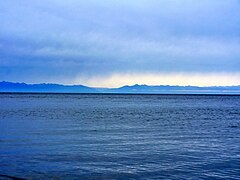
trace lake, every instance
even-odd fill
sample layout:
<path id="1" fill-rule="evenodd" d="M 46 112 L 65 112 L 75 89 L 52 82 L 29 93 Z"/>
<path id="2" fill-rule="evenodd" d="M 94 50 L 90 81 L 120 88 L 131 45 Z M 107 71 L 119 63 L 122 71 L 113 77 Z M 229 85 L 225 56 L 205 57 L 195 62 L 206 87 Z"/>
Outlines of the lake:
<path id="1" fill-rule="evenodd" d="M 218 95 L 131 95 L 109 94 L 0 94 L 0 179 L 22 178 L 27 179 L 240 179 L 240 96 Z"/>

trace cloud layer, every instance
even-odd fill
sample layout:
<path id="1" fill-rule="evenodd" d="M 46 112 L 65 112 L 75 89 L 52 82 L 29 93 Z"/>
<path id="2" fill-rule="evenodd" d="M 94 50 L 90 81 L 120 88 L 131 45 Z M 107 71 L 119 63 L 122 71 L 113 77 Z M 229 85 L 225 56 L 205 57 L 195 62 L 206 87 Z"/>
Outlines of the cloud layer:
<path id="1" fill-rule="evenodd" d="M 108 0 L 99 1 L 95 0 L 82 1 L 76 0 L 65 1 L 61 0 L 37 0 L 33 2 L 29 0 L 10 0 L 0 2 L 0 80 L 35 82 L 80 83 L 84 82 L 89 83 L 86 79 L 110 78 L 117 74 L 138 74 L 140 78 L 145 74 L 161 74 L 169 75 L 182 73 L 190 75 L 195 74 L 201 74 L 205 76 L 212 73 L 220 75 L 224 74 L 230 79 L 234 78 L 233 75 L 240 73 L 240 0 L 204 0 L 200 1 L 190 0 L 134 0 L 130 1 L 124 0 L 120 1 Z M 98 86 L 111 86 L 103 82 Z M 127 84 L 130 77 L 124 76 Z M 240 80 L 233 82 L 240 84 Z M 145 79 L 143 83 L 148 83 Z"/>

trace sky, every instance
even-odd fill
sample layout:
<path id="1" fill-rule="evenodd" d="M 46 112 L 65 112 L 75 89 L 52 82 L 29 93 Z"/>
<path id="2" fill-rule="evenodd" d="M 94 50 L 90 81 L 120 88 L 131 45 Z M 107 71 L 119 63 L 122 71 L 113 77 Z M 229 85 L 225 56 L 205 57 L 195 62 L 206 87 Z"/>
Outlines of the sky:
<path id="1" fill-rule="evenodd" d="M 125 85 L 141 84 L 156 85 L 184 85 L 211 86 L 240 85 L 240 0 L 119 0 L 20 0 L 0 0 L 0 81 L 35 83 L 81 84 L 96 87 L 117 87 Z"/>

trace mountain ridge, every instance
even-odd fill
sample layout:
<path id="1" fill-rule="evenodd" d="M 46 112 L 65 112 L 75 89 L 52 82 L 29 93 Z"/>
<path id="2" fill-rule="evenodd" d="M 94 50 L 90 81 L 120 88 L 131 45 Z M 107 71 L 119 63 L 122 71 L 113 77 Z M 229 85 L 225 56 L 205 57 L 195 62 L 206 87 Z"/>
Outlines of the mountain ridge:
<path id="1" fill-rule="evenodd" d="M 36 92 L 43 93 L 131 93 L 136 94 L 140 93 L 147 94 L 200 94 L 212 94 L 216 93 L 217 94 L 221 93 L 226 94 L 240 94 L 240 85 L 232 86 L 211 86 L 205 87 L 193 86 L 187 85 L 189 86 L 167 85 L 156 85 L 152 86 L 144 84 L 142 85 L 137 84 L 133 85 L 127 85 L 117 88 L 98 88 L 90 87 L 82 85 L 66 85 L 51 83 L 29 84 L 21 82 L 22 83 L 16 82 L 12 82 L 2 81 L 0 84 L 0 92 L 26 92 L 38 93 Z"/>

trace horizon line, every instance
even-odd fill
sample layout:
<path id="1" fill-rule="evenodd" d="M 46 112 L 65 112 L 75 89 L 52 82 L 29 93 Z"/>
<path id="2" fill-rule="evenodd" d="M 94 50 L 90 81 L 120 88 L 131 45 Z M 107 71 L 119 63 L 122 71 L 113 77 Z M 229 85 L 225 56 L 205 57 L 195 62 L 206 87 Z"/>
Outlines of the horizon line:
<path id="1" fill-rule="evenodd" d="M 198 87 L 202 88 L 215 87 L 236 87 L 240 86 L 240 84 L 238 85 L 217 85 L 205 86 L 189 85 L 191 84 L 186 85 L 168 84 L 163 84 L 153 85 L 144 83 L 142 84 L 137 83 L 133 84 L 126 84 L 121 86 L 115 87 L 100 87 L 92 86 L 81 84 L 68 84 L 62 83 L 46 82 L 32 83 L 22 82 L 18 82 L 8 81 L 2 80 L 4 81 L 0 81 L 0 83 L 8 83 L 17 84 L 34 85 L 53 85 L 70 86 L 83 86 L 91 88 L 100 89 L 116 89 L 124 87 L 141 86 L 155 87 L 160 86 L 166 86 L 175 87 L 173 86 L 182 87 Z"/>

